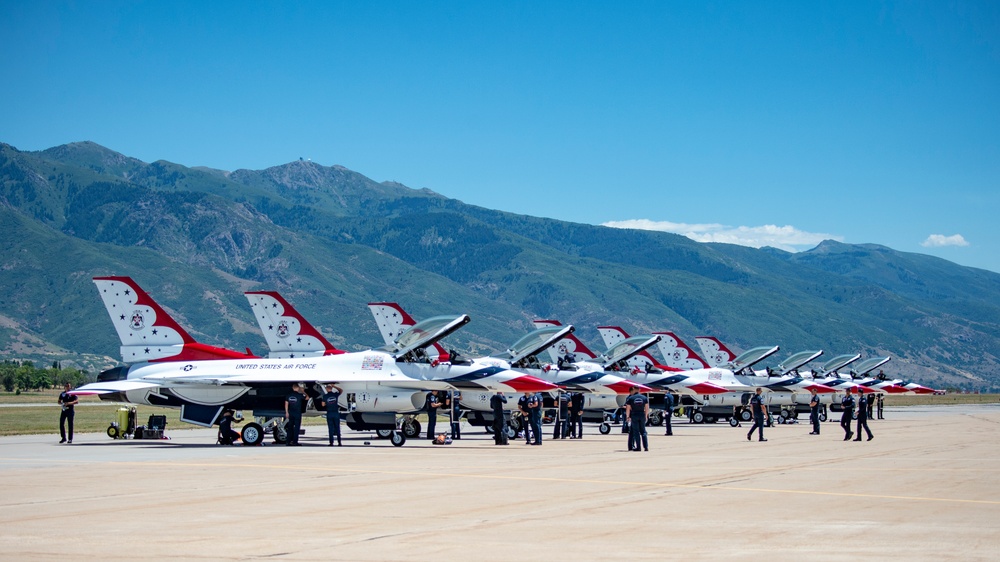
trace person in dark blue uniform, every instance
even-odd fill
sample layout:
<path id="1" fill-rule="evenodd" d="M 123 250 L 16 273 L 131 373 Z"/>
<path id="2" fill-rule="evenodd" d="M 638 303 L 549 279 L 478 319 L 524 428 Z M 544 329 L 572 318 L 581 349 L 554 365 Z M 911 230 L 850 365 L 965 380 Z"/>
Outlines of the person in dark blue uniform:
<path id="1" fill-rule="evenodd" d="M 426 409 L 428 417 L 427 430 L 427 438 L 432 441 L 435 437 L 435 433 L 437 417 L 437 411 L 441 404 L 440 398 L 437 389 L 428 393 L 426 400 Z"/>
<path id="2" fill-rule="evenodd" d="M 495 395 L 490 398 L 490 405 L 493 416 L 493 428 L 495 445 L 508 445 L 505 423 L 504 406 L 507 402 L 507 399 L 503 392 L 498 391 Z"/>
<path id="3" fill-rule="evenodd" d="M 631 387 L 629 396 L 625 402 L 626 417 L 628 418 L 630 426 L 629 435 L 629 450 L 639 452 L 643 450 L 648 451 L 648 438 L 646 430 L 646 423 L 649 411 L 649 402 L 647 397 L 640 393 L 636 387 Z"/>
<path id="4" fill-rule="evenodd" d="M 529 393 L 525 393 L 518 399 L 518 408 L 521 413 L 522 425 L 524 436 L 526 440 L 526 444 L 531 444 L 533 429 L 531 411 L 529 404 L 531 395 Z"/>
<path id="5" fill-rule="evenodd" d="M 328 426 L 329 446 L 334 446 L 334 436 L 338 446 L 342 446 L 341 434 L 340 430 L 341 423 L 339 405 L 339 398 L 343 390 L 334 383 L 329 383 L 325 385 L 325 392 L 322 398 L 325 408 L 327 422 Z"/>
<path id="6" fill-rule="evenodd" d="M 664 412 L 665 436 L 672 436 L 672 426 L 673 408 L 675 403 L 673 395 L 669 392 L 664 395 Z"/>
<path id="7" fill-rule="evenodd" d="M 231 409 L 225 409 L 219 422 L 219 441 L 221 445 L 234 445 L 240 438 L 239 433 L 233 430 L 232 427 L 234 411 Z"/>
<path id="8" fill-rule="evenodd" d="M 286 397 L 285 404 L 286 434 L 287 432 L 286 446 L 299 446 L 299 433 L 301 425 L 302 413 L 302 409 L 305 403 L 305 398 L 301 391 L 301 386 L 297 383 L 292 385 L 292 392 Z"/>
<path id="9" fill-rule="evenodd" d="M 855 433 L 851 430 L 851 422 L 852 422 L 855 403 L 852 393 L 853 389 L 849 388 L 843 399 L 841 404 L 843 409 L 841 425 L 845 432 L 844 442 L 850 440 Z"/>
<path id="10" fill-rule="evenodd" d="M 582 392 L 577 392 L 572 394 L 571 400 L 570 423 L 570 428 L 571 438 L 578 439 L 582 439 L 583 435 L 583 419 L 585 398 Z"/>
<path id="11" fill-rule="evenodd" d="M 767 414 L 766 409 L 766 405 L 762 396 L 762 388 L 758 387 L 749 402 L 754 418 L 754 424 L 747 435 L 747 440 L 751 441 L 754 429 L 758 429 L 758 441 L 764 442 L 768 440 L 763 437 L 763 430 Z"/>
<path id="12" fill-rule="evenodd" d="M 560 392 L 558 399 L 558 418 L 555 423 L 553 439 L 564 439 L 568 436 L 569 430 L 570 397 L 568 393 L 564 392 Z"/>
<path id="13" fill-rule="evenodd" d="M 869 428 L 867 423 L 870 411 L 870 398 L 863 393 L 859 393 L 858 404 L 857 429 L 856 431 L 857 437 L 853 440 L 858 442 L 862 441 L 861 434 L 863 428 L 866 433 L 868 442 L 873 439 L 873 435 Z"/>
<path id="14" fill-rule="evenodd" d="M 79 400 L 77 396 L 70 393 L 71 389 L 71 383 L 65 383 L 64 390 L 58 397 L 58 402 L 61 406 L 60 423 L 59 421 L 61 439 L 59 443 L 65 443 L 72 444 L 74 429 L 74 420 L 75 414 L 74 407 L 78 404 Z M 66 425 L 68 425 L 68 440 L 67 438 Z"/>
<path id="15" fill-rule="evenodd" d="M 883 415 L 884 397 L 881 393 L 877 397 L 877 419 L 881 420 L 884 419 Z"/>
<path id="16" fill-rule="evenodd" d="M 820 415 L 820 399 L 815 388 L 811 390 L 811 395 L 809 404 L 810 408 L 810 421 L 814 430 L 809 435 L 820 435 L 820 423 L 819 419 Z"/>
<path id="17" fill-rule="evenodd" d="M 460 391 L 452 391 L 450 398 L 451 430 L 451 436 L 453 440 L 457 440 L 461 439 L 461 433 L 460 429 L 461 421 L 461 410 L 460 405 L 461 395 Z"/>
<path id="18" fill-rule="evenodd" d="M 530 415 L 530 420 L 534 437 L 533 445 L 542 445 L 542 407 L 543 401 L 540 393 L 532 393 L 528 403 Z"/>

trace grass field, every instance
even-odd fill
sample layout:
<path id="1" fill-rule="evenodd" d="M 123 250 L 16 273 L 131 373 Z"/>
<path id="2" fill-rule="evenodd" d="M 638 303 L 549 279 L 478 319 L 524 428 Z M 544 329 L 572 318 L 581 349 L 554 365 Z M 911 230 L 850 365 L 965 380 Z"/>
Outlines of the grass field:
<path id="1" fill-rule="evenodd" d="M 10 393 L 0 393 L 0 435 L 52 434 L 57 436 L 60 410 L 56 405 L 60 390 L 30 391 L 17 395 Z M 116 410 L 124 405 L 102 402 L 95 396 L 83 396 L 80 401 L 81 405 L 76 410 L 74 428 L 77 433 L 105 432 L 115 417 Z M 943 396 L 922 395 L 886 396 L 885 406 L 944 405 L 1000 403 L 1000 394 L 951 394 Z M 179 410 L 149 406 L 137 406 L 138 425 L 145 425 L 149 416 L 154 414 L 167 416 L 167 432 L 198 427 L 179 420 Z M 326 425 L 323 417 L 304 417 L 302 425 Z M 448 423 L 442 420 L 438 423 Z"/>

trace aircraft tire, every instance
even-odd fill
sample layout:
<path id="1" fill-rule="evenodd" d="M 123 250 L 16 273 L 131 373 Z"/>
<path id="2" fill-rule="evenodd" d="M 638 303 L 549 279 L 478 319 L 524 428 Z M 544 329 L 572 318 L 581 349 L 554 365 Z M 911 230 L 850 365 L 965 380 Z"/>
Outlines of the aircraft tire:
<path id="1" fill-rule="evenodd" d="M 786 418 L 782 415 L 779 414 L 776 419 L 778 424 L 785 424 L 786 422 Z"/>
<path id="2" fill-rule="evenodd" d="M 241 434 L 241 438 L 244 445 L 247 446 L 259 445 L 263 441 L 265 433 L 263 428 L 260 424 L 253 422 L 255 423 L 250 423 L 243 427 Z"/>
<path id="3" fill-rule="evenodd" d="M 406 437 L 411 438 L 417 437 L 420 433 L 422 428 L 420 422 L 415 419 L 410 419 L 408 420 L 404 420 L 402 424 L 402 431 Z"/>
<path id="4" fill-rule="evenodd" d="M 826 414 L 824 413 L 820 413 L 819 416 L 819 421 L 824 422 L 828 419 Z"/>
<path id="5" fill-rule="evenodd" d="M 610 423 L 604 422 L 602 423 L 601 423 L 599 427 L 599 431 L 602 435 L 606 435 L 610 433 L 611 429 Z"/>
<path id="6" fill-rule="evenodd" d="M 780 416 L 786 419 L 790 418 L 789 410 L 784 408 L 782 408 L 780 412 Z"/>
<path id="7" fill-rule="evenodd" d="M 748 410 L 745 409 L 740 412 L 740 417 L 741 421 L 747 422 L 751 421 L 752 417 L 752 413 Z"/>
<path id="8" fill-rule="evenodd" d="M 705 415 L 700 411 L 695 411 L 692 415 L 692 422 L 698 424 L 705 423 Z"/>
<path id="9" fill-rule="evenodd" d="M 395 431 L 390 429 L 377 429 L 376 434 L 377 438 L 382 439 L 386 439 L 391 438 Z"/>
<path id="10" fill-rule="evenodd" d="M 516 439 L 518 431 L 509 423 L 504 426 L 504 429 L 507 434 L 508 440 Z"/>
<path id="11" fill-rule="evenodd" d="M 280 423 L 276 424 L 272 431 L 272 436 L 276 444 L 284 445 L 287 441 L 287 431 L 284 424 Z"/>
<path id="12" fill-rule="evenodd" d="M 393 446 L 397 447 L 401 447 L 406 441 L 406 435 L 402 432 L 395 431 L 391 433 L 389 438 Z"/>
<path id="13" fill-rule="evenodd" d="M 740 423 L 740 422 L 737 418 L 733 417 L 728 420 L 731 427 L 738 427 Z"/>
<path id="14" fill-rule="evenodd" d="M 663 413 L 660 411 L 652 411 L 649 416 L 649 425 L 654 426 L 662 426 L 664 422 Z"/>

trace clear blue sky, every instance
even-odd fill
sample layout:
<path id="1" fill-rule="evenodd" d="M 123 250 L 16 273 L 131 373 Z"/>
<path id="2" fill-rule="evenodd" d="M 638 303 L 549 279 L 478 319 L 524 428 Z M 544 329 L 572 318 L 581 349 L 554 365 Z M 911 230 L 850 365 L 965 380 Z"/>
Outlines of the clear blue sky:
<path id="1" fill-rule="evenodd" d="M 325 165 L 341 164 L 379 181 L 392 180 L 490 208 L 593 224 L 644 219 L 646 224 L 699 238 L 803 250 L 828 237 L 851 243 L 876 243 L 1000 272 L 1000 2 L 979 2 L 447 2 L 33 2 L 0 0 L 0 140 L 25 151 L 88 139 L 144 161 L 160 160 L 225 169 L 260 169 L 305 157 Z"/>

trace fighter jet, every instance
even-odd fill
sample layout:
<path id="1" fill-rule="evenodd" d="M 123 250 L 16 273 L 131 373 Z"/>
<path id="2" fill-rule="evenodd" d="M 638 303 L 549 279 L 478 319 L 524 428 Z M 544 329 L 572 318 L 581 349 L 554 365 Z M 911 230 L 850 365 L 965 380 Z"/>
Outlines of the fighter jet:
<path id="1" fill-rule="evenodd" d="M 553 385 L 514 374 L 505 379 L 503 368 L 483 365 L 435 366 L 414 361 L 420 351 L 468 323 L 469 316 L 437 317 L 397 338 L 390 346 L 361 352 L 290 358 L 260 358 L 244 356 L 206 359 L 192 355 L 194 349 L 200 353 L 209 346 L 193 346 L 189 335 L 129 277 L 100 277 L 93 279 L 122 341 L 122 360 L 132 364 L 103 371 L 96 382 L 76 389 L 76 394 L 98 394 L 105 400 L 180 408 L 182 421 L 208 427 L 216 423 L 224 409 L 252 410 L 256 416 L 275 419 L 284 416 L 284 400 L 292 383 L 303 383 L 308 395 L 315 398 L 322 382 L 334 382 L 358 392 L 381 392 L 378 407 L 380 411 L 406 411 L 421 407 L 426 389 L 452 390 L 458 382 L 475 381 L 492 390 L 522 390 L 517 384 L 522 381 L 531 389 L 551 389 Z M 260 423 L 249 423 L 243 429 L 244 444 L 257 444 L 263 440 L 264 428 Z M 392 425 L 393 445 L 402 446 L 406 436 Z"/>

